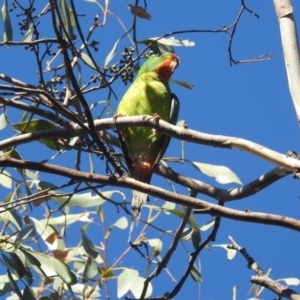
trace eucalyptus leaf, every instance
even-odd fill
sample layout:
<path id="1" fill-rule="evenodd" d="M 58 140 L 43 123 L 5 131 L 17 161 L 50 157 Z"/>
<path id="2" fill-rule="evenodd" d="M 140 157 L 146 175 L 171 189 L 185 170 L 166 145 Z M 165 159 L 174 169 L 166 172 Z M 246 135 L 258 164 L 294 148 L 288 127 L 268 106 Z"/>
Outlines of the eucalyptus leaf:
<path id="1" fill-rule="evenodd" d="M 18 248 L 22 242 L 23 241 L 28 239 L 34 236 L 35 234 L 35 227 L 31 225 L 30 225 L 21 229 L 18 233 L 15 240 L 15 248 Z"/>
<path id="2" fill-rule="evenodd" d="M 291 285 L 296 286 L 300 284 L 300 279 L 291 277 L 292 278 L 285 278 L 275 280 L 279 282 L 280 281 L 286 282 L 284 283 L 287 285 Z"/>
<path id="3" fill-rule="evenodd" d="M 97 263 L 96 263 L 91 255 L 89 255 L 86 261 L 85 268 L 84 266 L 83 277 L 82 282 L 85 283 L 89 280 L 93 278 L 94 276 L 98 274 L 98 270 Z"/>
<path id="4" fill-rule="evenodd" d="M 86 64 L 92 68 L 92 69 L 97 70 L 98 68 L 94 63 L 90 57 L 90 55 L 89 57 L 86 53 L 82 52 L 81 54 L 81 58 Z"/>
<path id="5" fill-rule="evenodd" d="M 156 256 L 160 255 L 160 254 L 162 250 L 163 244 L 161 240 L 156 238 L 154 239 L 148 239 L 147 241 L 149 244 L 153 249 L 153 255 Z"/>
<path id="6" fill-rule="evenodd" d="M 177 122 L 176 126 L 184 128 L 188 128 L 187 122 L 185 120 L 181 120 Z"/>
<path id="7" fill-rule="evenodd" d="M 138 278 L 138 271 L 133 269 L 126 269 L 118 276 L 117 283 L 117 297 L 120 298 L 124 296 L 130 289 Z"/>
<path id="8" fill-rule="evenodd" d="M 130 290 L 134 296 L 134 298 L 139 299 L 141 295 L 144 288 L 144 286 L 145 278 L 139 276 L 134 283 L 130 289 Z M 152 295 L 153 289 L 152 284 L 150 283 L 149 282 L 145 296 L 145 298 L 147 298 Z"/>
<path id="9" fill-rule="evenodd" d="M 126 229 L 128 226 L 128 221 L 126 217 L 123 216 L 117 220 L 113 225 L 115 226 L 113 227 L 116 227 L 120 229 Z"/>
<path id="10" fill-rule="evenodd" d="M 155 54 L 161 54 L 159 53 L 169 52 L 174 53 L 174 49 L 171 47 L 176 46 L 183 46 L 188 47 L 193 46 L 196 44 L 194 42 L 187 39 L 186 40 L 180 39 L 175 39 L 174 37 L 168 38 L 163 38 L 154 37 L 143 40 L 137 43 L 142 43 L 147 45 Z"/>
<path id="11" fill-rule="evenodd" d="M 167 201 L 166 200 L 162 207 L 163 210 L 166 215 L 169 215 L 170 214 L 169 210 L 171 210 L 175 209 L 176 205 L 175 203 Z"/>
<path id="12" fill-rule="evenodd" d="M 12 187 L 12 179 L 9 173 L 5 170 L 3 170 L 0 174 L 0 185 L 1 185 L 6 188 L 11 189 Z"/>
<path id="13" fill-rule="evenodd" d="M 126 229 L 128 226 L 128 222 L 127 218 L 123 216 L 124 217 L 119 218 L 115 223 L 109 226 L 106 233 L 105 238 L 106 240 L 110 235 L 111 231 L 116 227 L 120 229 Z"/>
<path id="14" fill-rule="evenodd" d="M 208 176 L 213 177 L 217 180 L 216 181 L 222 184 L 235 183 L 242 185 L 242 183 L 235 173 L 225 166 L 221 166 L 203 163 L 197 162 L 191 162 L 194 167 L 204 174 Z"/>
<path id="15" fill-rule="evenodd" d="M 168 80 L 173 83 L 177 84 L 188 89 L 190 89 L 194 88 L 194 85 L 190 83 L 183 81 L 176 80 L 172 79 Z"/>
<path id="16" fill-rule="evenodd" d="M 24 133 L 28 133 L 41 131 L 46 130 L 53 130 L 58 128 L 52 123 L 46 120 L 40 119 L 33 119 L 35 120 L 21 122 L 17 124 L 13 124 L 14 127 L 20 131 Z M 42 138 L 38 140 L 49 148 L 53 150 L 60 150 L 65 148 L 60 145 L 60 144 L 51 139 L 46 139 Z"/>
<path id="17" fill-rule="evenodd" d="M 158 40 L 158 42 L 165 45 L 174 46 L 182 46 L 186 47 L 195 46 L 195 42 L 192 41 L 188 39 L 182 40 L 184 39 L 177 39 L 173 37 L 169 37 L 171 38 L 162 38 Z M 147 40 L 156 40 L 157 38 L 153 37 L 155 38 L 150 38 Z"/>
<path id="18" fill-rule="evenodd" d="M 81 229 L 82 240 L 82 244 L 84 249 L 86 253 L 90 255 L 95 259 L 96 259 L 99 254 L 99 252 L 95 247 L 94 245 L 89 239 L 86 235 L 83 229 Z"/>
<path id="19" fill-rule="evenodd" d="M 227 258 L 229 261 L 233 259 L 235 256 L 237 251 L 233 249 L 228 248 L 228 244 L 215 244 L 211 246 L 214 247 L 219 247 L 225 249 L 227 253 Z"/>
<path id="20" fill-rule="evenodd" d="M 74 276 L 72 276 L 71 271 L 67 265 L 58 259 L 54 258 L 52 258 L 52 262 L 55 270 L 58 276 L 67 284 L 76 284 L 77 282 L 77 280 L 74 281 Z M 75 278 L 76 280 L 76 277 Z"/>
<path id="21" fill-rule="evenodd" d="M 104 63 L 104 67 L 107 67 L 108 65 L 115 55 L 117 50 L 117 47 L 121 39 L 118 39 L 115 43 L 113 47 L 107 56 Z"/>
<path id="22" fill-rule="evenodd" d="M 61 10 L 65 27 L 66 30 L 69 38 L 73 41 L 76 37 L 73 32 L 73 28 L 71 19 L 75 17 L 71 15 L 72 10 L 68 8 L 68 7 L 65 0 L 59 0 L 58 2 L 60 10 Z M 74 20 L 73 21 L 74 23 Z"/>
<path id="23" fill-rule="evenodd" d="M 206 231 L 207 230 L 213 226 L 214 226 L 215 222 L 215 219 L 213 219 L 211 220 L 205 224 L 201 226 L 200 230 L 202 231 Z"/>
<path id="24" fill-rule="evenodd" d="M 6 113 L 2 113 L 0 116 L 0 130 L 4 129 L 7 125 L 8 124 L 7 121 L 5 114 Z"/>
<path id="25" fill-rule="evenodd" d="M 10 17 L 7 0 L 3 0 L 3 5 L 1 9 L 1 15 L 4 27 L 3 37 L 3 41 L 12 41 L 13 37 L 13 33 L 11 23 Z"/>
<path id="26" fill-rule="evenodd" d="M 32 41 L 33 34 L 34 30 L 33 24 L 30 24 L 29 28 L 25 34 L 23 40 L 23 42 L 28 42 Z"/>
<path id="27" fill-rule="evenodd" d="M 58 197 L 58 192 L 50 192 L 51 196 L 51 197 L 54 201 L 60 205 L 64 205 L 68 207 L 78 206 L 79 207 L 86 207 L 84 208 L 96 206 L 103 204 L 106 200 L 106 199 L 110 199 L 113 195 L 115 193 L 119 193 L 119 191 L 106 191 L 101 193 L 102 196 L 94 195 L 93 197 L 92 193 L 76 194 L 71 195 L 61 193 Z"/>
<path id="28" fill-rule="evenodd" d="M 28 286 L 26 286 L 23 292 L 23 299 L 37 300 L 40 299 L 38 300 L 42 299 L 37 297 L 37 296 L 32 289 Z"/>
<path id="29" fill-rule="evenodd" d="M 11 273 L 9 269 L 7 267 L 7 273 L 10 283 L 13 288 L 13 289 L 20 299 L 23 299 L 22 294 L 16 282 Z"/>
<path id="30" fill-rule="evenodd" d="M 194 281 L 202 283 L 201 282 L 203 281 L 202 278 L 201 274 L 196 265 L 194 264 L 193 263 L 192 269 L 190 274 Z"/>

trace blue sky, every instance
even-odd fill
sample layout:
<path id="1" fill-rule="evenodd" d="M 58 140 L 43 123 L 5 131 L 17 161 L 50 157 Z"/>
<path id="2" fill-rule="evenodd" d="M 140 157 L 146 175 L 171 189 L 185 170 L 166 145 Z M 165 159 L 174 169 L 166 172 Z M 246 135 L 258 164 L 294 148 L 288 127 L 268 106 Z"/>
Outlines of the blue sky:
<path id="1" fill-rule="evenodd" d="M 172 78 L 194 84 L 192 91 L 172 83 L 170 88 L 179 97 L 181 104 L 179 119 L 185 120 L 191 129 L 206 133 L 243 138 L 255 142 L 281 153 L 299 149 L 299 131 L 295 112 L 288 89 L 278 24 L 272 1 L 249 2 L 249 8 L 259 15 L 259 19 L 244 11 L 234 38 L 232 52 L 235 60 L 251 59 L 267 53 L 274 55 L 273 60 L 230 66 L 228 51 L 229 35 L 221 33 L 184 33 L 174 37 L 195 41 L 195 47 L 175 47 L 175 52 L 180 58 L 181 64 Z M 300 242 L 297 232 L 273 226 L 246 223 L 223 219 L 215 244 L 229 243 L 228 236 L 232 236 L 261 266 L 266 271 L 272 267 L 271 277 L 275 279 L 293 277 L 299 277 L 298 259 Z M 173 31 L 193 29 L 220 29 L 233 23 L 241 6 L 240 1 L 181 1 L 177 2 L 166 0 L 158 4 L 154 1 L 148 1 L 147 11 L 152 15 L 152 21 L 137 19 L 137 39 L 142 40 L 151 37 L 157 37 Z M 247 294 L 251 286 L 250 277 L 255 274 L 247 268 L 247 263 L 239 254 L 231 261 L 226 261 L 226 253 L 222 248 L 213 248 L 202 251 L 200 261 L 203 283 L 199 286 L 190 277 L 176 299 L 202 299 L 209 300 L 232 299 L 232 287 L 237 286 L 237 299 L 247 299 L 253 297 Z M 274 165 L 250 154 L 235 150 L 222 149 L 185 143 L 185 158 L 194 161 L 227 166 L 237 174 L 242 182 L 246 184 L 272 169 Z M 227 207 L 282 215 L 295 218 L 299 217 L 299 182 L 288 176 L 255 195 L 242 200 L 226 203 Z M 32 67 L 32 53 L 14 47 L 8 48 L 1 46 L 0 53 L 2 60 L 0 72 L 37 85 L 37 69 Z M 106 25 L 96 31 L 93 39 L 100 40 L 99 51 L 93 55 L 100 66 L 104 60 L 116 41 L 124 32 L 113 15 L 108 15 Z M 224 188 L 238 187 L 236 184 L 221 185 L 214 180 L 200 173 L 187 163 L 183 165 L 169 163 L 174 170 L 212 185 Z M 126 248 L 127 230 L 113 232 L 109 245 L 109 256 L 112 263 Z M 188 253 L 180 246 L 168 266 L 173 276 L 179 281 L 188 259 Z M 95 4 L 76 0 L 77 10 L 87 17 L 79 17 L 85 34 L 89 28 L 94 15 L 99 12 Z M 108 9 L 118 16 L 127 28 L 131 27 L 133 18 L 125 2 L 111 0 Z M 34 146 L 25 145 L 19 148 L 24 158 L 36 160 L 49 159 L 56 153 L 46 149 L 33 154 Z M 165 273 L 153 282 L 155 296 L 171 291 L 174 284 Z M 122 262 L 122 266 L 137 268 L 137 263 L 141 275 L 144 271 L 147 263 L 135 252 L 131 252 Z M 166 230 L 175 230 L 179 225 L 179 218 L 161 216 L 155 225 L 161 226 Z M 51 163 L 74 167 L 74 154 L 67 152 L 54 159 Z M 122 216 L 122 212 L 117 213 L 114 207 L 104 204 L 107 226 Z M 119 99 L 111 98 L 111 107 L 114 112 L 126 88 L 119 81 L 112 85 Z M 179 157 L 181 153 L 181 142 L 173 139 L 164 157 Z M 70 227 L 74 234 L 68 234 L 66 245 L 76 246 L 78 230 L 83 224 L 78 224 Z M 106 99 L 106 92 L 98 91 L 87 96 L 87 102 L 92 103 Z M 96 232 L 101 228 L 96 226 L 86 233 L 96 244 L 104 238 Z M 131 47 L 129 39 L 123 39 L 112 63 L 116 62 L 124 46 Z M 153 176 L 152 184 L 171 189 L 161 177 Z M 201 226 L 213 218 L 209 216 L 197 215 L 197 221 Z M 95 158 L 96 172 L 105 174 L 105 166 Z M 300 19 L 300 3 L 293 1 L 296 21 Z M 84 80 L 88 81 L 93 71 L 82 65 Z M 158 231 L 148 230 L 147 238 L 160 238 Z M 261 299 L 275 298 L 274 294 L 264 290 Z M 11 135 L 11 130 L 0 132 L 1 140 Z M 198 195 L 199 198 L 216 204 L 215 200 L 203 195 Z M 41 209 L 36 209 L 31 213 L 38 218 L 43 214 Z M 164 245 L 163 252 L 167 249 L 170 238 L 163 236 Z M 46 30 L 41 36 L 52 35 L 44 23 L 40 26 Z M 46 180 L 57 183 L 57 178 L 41 175 Z M 129 202 L 132 191 L 122 189 Z M 19 114 L 9 114 L 10 119 L 17 122 Z M 178 191 L 187 194 L 188 190 L 177 186 Z M 89 170 L 88 161 L 83 159 L 86 163 L 81 169 Z M 8 191 L 1 188 L 0 194 L 3 198 Z M 17 31 L 13 40 L 21 39 Z M 148 211 L 145 207 L 142 215 L 147 216 Z M 111 291 L 111 299 L 116 299 L 115 293 Z M 138 234 L 142 224 L 133 233 Z M 112 186 L 104 190 L 115 190 Z M 209 234 L 204 231 L 203 239 Z M 116 285 L 111 282 L 112 291 Z M 103 117 L 113 117 L 112 113 Z M 188 244 L 189 251 L 194 251 Z M 36 147 L 42 146 L 35 142 Z"/>

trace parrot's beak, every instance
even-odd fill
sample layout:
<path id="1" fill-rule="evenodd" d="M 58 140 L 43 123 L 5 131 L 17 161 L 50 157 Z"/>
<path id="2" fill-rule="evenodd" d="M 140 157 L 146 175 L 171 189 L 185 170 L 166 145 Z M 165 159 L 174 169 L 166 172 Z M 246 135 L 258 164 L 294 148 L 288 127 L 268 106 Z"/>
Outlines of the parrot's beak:
<path id="1" fill-rule="evenodd" d="M 172 60 L 169 66 L 172 71 L 173 73 L 174 71 L 179 65 L 179 60 L 177 59 L 172 59 Z"/>

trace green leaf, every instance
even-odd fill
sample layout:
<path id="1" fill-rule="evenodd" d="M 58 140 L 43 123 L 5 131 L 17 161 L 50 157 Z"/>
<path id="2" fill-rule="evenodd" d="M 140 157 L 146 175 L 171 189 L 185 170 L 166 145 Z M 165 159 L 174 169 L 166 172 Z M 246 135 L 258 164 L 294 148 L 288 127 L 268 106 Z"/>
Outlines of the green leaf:
<path id="1" fill-rule="evenodd" d="M 3 41 L 12 41 L 13 37 L 13 33 L 11 23 L 8 7 L 7 0 L 4 0 L 3 5 L 1 9 L 1 15 L 4 26 Z"/>
<path id="2" fill-rule="evenodd" d="M 21 131 L 24 133 L 28 133 L 35 132 L 43 130 L 50 130 L 57 129 L 57 127 L 52 123 L 46 120 L 42 119 L 34 119 L 28 122 L 28 121 L 21 122 L 17 124 L 13 124 L 14 127 L 20 131 Z"/>
<path id="3" fill-rule="evenodd" d="M 194 264 L 193 263 L 192 269 L 190 274 L 194 281 L 202 283 L 201 282 L 203 281 L 202 278 L 201 274 L 196 265 Z"/>
<path id="4" fill-rule="evenodd" d="M 17 124 L 13 124 L 14 127 L 20 131 L 24 132 L 22 133 L 27 133 L 36 132 L 44 130 L 53 130 L 58 128 L 52 123 L 46 120 L 40 119 L 34 119 L 36 120 L 31 120 L 28 124 L 28 120 Z M 49 148 L 55 150 L 60 150 L 65 148 L 53 140 L 49 139 L 44 139 L 42 138 L 38 140 Z"/>
<path id="5" fill-rule="evenodd" d="M 177 122 L 176 126 L 183 128 L 188 128 L 187 122 L 185 120 L 181 120 Z"/>
<path id="6" fill-rule="evenodd" d="M 60 0 L 59 2 L 58 0 L 59 7 L 62 13 L 63 17 L 64 25 L 68 35 L 71 40 L 77 39 L 73 32 L 73 29 L 71 19 L 73 17 L 74 19 L 74 16 L 72 16 L 71 15 L 72 10 L 69 9 L 67 5 L 65 0 Z"/>
<path id="7" fill-rule="evenodd" d="M 152 37 L 154 38 L 149 38 L 145 40 L 143 40 L 137 43 L 142 43 L 150 46 L 149 48 L 156 54 L 164 53 L 165 52 L 169 52 L 174 53 L 174 48 L 173 50 L 172 46 L 186 46 L 184 47 L 194 46 L 195 44 L 194 42 L 189 40 L 175 39 L 174 37 L 168 38 L 163 38 L 159 39 L 158 37 Z"/>
<path id="8" fill-rule="evenodd" d="M 120 229 L 126 229 L 128 226 L 128 222 L 127 218 L 123 216 L 124 217 L 119 218 L 113 225 L 115 227 L 116 227 Z"/>
<path id="9" fill-rule="evenodd" d="M 126 229 L 128 226 L 128 222 L 127 218 L 123 216 L 124 217 L 119 218 L 115 223 L 109 226 L 106 233 L 105 238 L 106 239 L 108 238 L 110 234 L 113 229 L 114 228 L 116 227 L 120 229 Z"/>
<path id="10" fill-rule="evenodd" d="M 201 236 L 199 228 L 198 230 L 197 230 L 193 228 L 192 237 L 191 235 L 193 245 L 195 250 L 198 249 L 199 246 L 201 242 Z"/>
<path id="11" fill-rule="evenodd" d="M 3 170 L 0 174 L 0 184 L 4 187 L 10 189 L 12 188 L 12 179 L 10 175 L 7 171 Z"/>
<path id="12" fill-rule="evenodd" d="M 177 39 L 173 37 L 169 37 L 171 38 L 162 38 L 158 40 L 159 43 L 170 46 L 182 46 L 186 47 L 195 46 L 195 42 L 192 41 L 188 39 L 185 40 L 181 39 Z M 150 38 L 147 40 L 156 40 L 157 38 L 153 37 L 155 38 Z"/>
<path id="13" fill-rule="evenodd" d="M 88 238 L 85 233 L 83 229 L 81 229 L 82 240 L 82 244 L 84 249 L 86 253 L 90 255 L 95 259 L 96 259 L 99 254 L 98 250 L 96 249 L 94 245 Z"/>
<path id="14" fill-rule="evenodd" d="M 124 296 L 130 289 L 138 278 L 138 271 L 136 270 L 130 269 L 126 269 L 118 276 L 117 283 L 117 297 L 120 298 Z"/>
<path id="15" fill-rule="evenodd" d="M 33 24 L 30 24 L 29 28 L 25 34 L 23 40 L 23 42 L 28 42 L 32 41 L 33 34 L 34 30 Z"/>
<path id="16" fill-rule="evenodd" d="M 156 256 L 160 255 L 160 254 L 162 250 L 163 244 L 161 240 L 156 238 L 154 239 L 148 239 L 147 241 L 149 244 L 153 249 L 153 255 Z"/>
<path id="17" fill-rule="evenodd" d="M 93 69 L 96 70 L 98 69 L 97 65 L 96 67 L 92 60 L 86 53 L 82 52 L 81 55 L 81 59 L 89 66 Z"/>
<path id="18" fill-rule="evenodd" d="M 25 183 L 26 194 L 31 195 L 30 189 L 27 184 L 26 179 L 25 170 L 20 168 L 16 168 L 16 169 L 22 178 L 24 183 Z M 13 158 L 22 160 L 22 158 L 18 151 L 16 149 L 13 149 L 12 153 L 11 151 L 11 157 Z"/>
<path id="19" fill-rule="evenodd" d="M 227 253 L 227 260 L 229 260 L 229 261 L 233 259 L 235 256 L 237 251 L 233 249 L 228 248 L 227 246 L 230 246 L 227 244 L 215 244 L 211 246 L 214 247 L 219 247 L 225 249 Z"/>
<path id="20" fill-rule="evenodd" d="M 53 184 L 45 181 L 40 181 L 38 185 L 39 185 L 39 187 L 43 190 L 49 189 L 53 189 L 56 188 L 56 185 Z"/>
<path id="21" fill-rule="evenodd" d="M 23 299 L 38 300 L 38 298 L 32 289 L 28 286 L 26 286 L 23 292 Z"/>
<path id="22" fill-rule="evenodd" d="M 58 192 L 49 192 L 50 195 L 51 193 L 51 198 L 57 203 L 60 205 L 64 205 L 68 207 L 76 206 L 81 207 L 85 207 L 85 208 L 89 207 L 98 206 L 102 204 L 107 200 L 105 199 L 110 199 L 114 193 L 121 193 L 118 191 L 106 191 L 101 193 L 102 196 L 94 195 L 93 197 L 92 193 L 79 194 L 75 194 L 71 196 L 66 194 L 66 195 L 62 193 L 58 196 L 56 196 Z"/>
<path id="23" fill-rule="evenodd" d="M 173 83 L 177 84 L 188 89 L 192 89 L 194 86 L 193 84 L 183 81 L 176 80 L 172 79 L 168 80 Z"/>
<path id="24" fill-rule="evenodd" d="M 23 225 L 20 215 L 18 214 L 16 210 L 12 209 L 8 211 L 10 215 L 9 218 L 10 222 L 15 225 L 16 229 L 17 230 L 21 230 L 21 229 Z"/>
<path id="25" fill-rule="evenodd" d="M 242 183 L 235 173 L 232 172 L 228 167 L 202 163 L 198 162 L 191 162 L 194 167 L 204 174 L 208 176 L 213 177 L 217 180 L 216 181 L 222 184 L 235 183 L 241 184 L 242 186 Z"/>
<path id="26" fill-rule="evenodd" d="M 185 217 L 184 216 L 184 212 L 181 211 L 176 209 L 167 210 L 170 212 L 170 213 L 175 215 L 181 218 Z"/>
<path id="27" fill-rule="evenodd" d="M 297 278 L 281 278 L 283 279 L 279 279 L 275 280 L 279 282 L 280 281 L 286 282 L 284 283 L 287 285 L 291 285 L 296 286 L 300 284 L 300 280 Z"/>
<path id="28" fill-rule="evenodd" d="M 175 209 L 176 205 L 177 204 L 167 201 L 166 200 L 162 207 L 163 210 L 166 215 L 169 215 L 170 214 L 169 210 L 171 210 Z"/>
<path id="29" fill-rule="evenodd" d="M 22 278 L 26 272 L 25 268 L 18 256 L 14 253 L 7 253 L 11 256 L 9 257 L 4 253 L 6 252 L 2 252 L 2 256 L 3 260 L 4 261 L 6 266 L 13 270 L 18 276 L 18 278 Z"/>
<path id="30" fill-rule="evenodd" d="M 9 282 L 9 279 L 7 275 L 3 275 L 1 276 L 0 277 L 0 283 L 1 281 L 0 288 L 1 286 L 0 291 L 0 296 L 4 296 L 8 293 L 13 291 L 12 287 Z M 13 277 L 17 279 L 17 278 L 13 273 Z M 5 299 L 7 299 L 6 297 Z"/>
<path id="31" fill-rule="evenodd" d="M 76 279 L 74 282 L 74 276 L 72 276 L 71 271 L 67 265 L 61 261 L 55 258 L 52 258 L 52 260 L 55 271 L 60 278 L 67 284 L 71 284 L 72 285 L 77 283 L 76 275 L 75 278 Z"/>
<path id="32" fill-rule="evenodd" d="M 44 241 L 50 250 L 51 249 L 57 249 L 56 244 L 54 244 L 50 245 L 47 241 L 47 238 L 56 232 L 55 231 L 51 226 L 46 226 L 47 224 L 46 219 L 45 221 L 43 220 L 40 221 L 32 217 L 30 217 L 31 222 L 32 221 L 39 236 L 41 236 Z M 50 219 L 51 221 L 51 218 Z"/>
<path id="33" fill-rule="evenodd" d="M 34 236 L 35 234 L 35 227 L 31 225 L 30 225 L 21 229 L 18 233 L 15 240 L 15 248 L 18 248 L 22 242 L 23 241 Z"/>
<path id="34" fill-rule="evenodd" d="M 144 286 L 145 278 L 139 276 L 136 280 L 133 285 L 130 289 L 130 290 L 134 296 L 134 298 L 139 299 L 142 293 Z M 153 288 L 151 283 L 149 283 L 146 293 L 145 298 L 147 298 L 152 295 Z"/>
<path id="35" fill-rule="evenodd" d="M 100 3 L 99 4 L 97 0 L 85 0 L 85 2 L 89 2 L 97 4 L 99 6 L 103 13 L 105 12 L 105 10 Z"/>
<path id="36" fill-rule="evenodd" d="M 35 271 L 39 274 L 42 275 L 47 278 L 48 277 L 52 277 L 56 275 L 57 275 L 53 267 L 52 261 L 52 257 L 48 256 L 32 251 L 21 246 L 20 245 L 19 249 L 25 256 L 28 260 L 32 266 Z"/>
<path id="37" fill-rule="evenodd" d="M 19 250 L 16 251 L 7 253 L 10 255 L 16 266 L 16 271 L 17 273 L 20 278 L 25 277 L 27 281 L 28 284 L 31 285 L 33 281 L 33 276 L 30 270 L 27 265 L 28 265 L 28 262 L 24 254 Z"/>
<path id="38" fill-rule="evenodd" d="M 23 300 L 22 294 L 19 288 L 12 275 L 9 269 L 7 269 L 7 274 L 10 282 L 15 292 L 21 300 L 22 298 Z"/>
<path id="39" fill-rule="evenodd" d="M 86 218 L 86 217 L 88 213 L 82 213 L 80 214 L 69 214 L 56 217 L 53 218 L 40 220 L 40 223 L 44 226 L 49 225 L 53 225 L 57 226 L 62 225 L 60 226 L 69 225 L 75 223 L 79 221 L 85 220 L 86 221 L 92 221 Z"/>
<path id="40" fill-rule="evenodd" d="M 82 282 L 85 283 L 90 279 L 91 279 L 96 275 L 98 274 L 98 270 L 97 263 L 96 263 L 91 255 L 89 255 L 87 260 L 86 261 L 85 267 L 83 273 L 83 277 Z"/>
<path id="41" fill-rule="evenodd" d="M 79 294 L 83 297 L 76 297 L 76 299 L 84 299 L 95 300 L 102 299 L 99 290 L 100 290 L 98 286 L 97 285 L 91 286 L 93 287 L 88 286 L 85 284 L 78 283 L 72 286 L 73 293 Z M 88 296 L 89 294 L 89 298 Z"/>
<path id="42" fill-rule="evenodd" d="M 115 55 L 117 50 L 118 43 L 119 43 L 121 39 L 118 39 L 115 43 L 113 47 L 107 56 L 104 63 L 104 67 L 107 67 L 108 65 Z"/>
<path id="43" fill-rule="evenodd" d="M 4 129 L 7 125 L 8 124 L 6 118 L 5 113 L 2 113 L 0 116 L 0 130 Z"/>
<path id="44" fill-rule="evenodd" d="M 167 52 L 174 53 L 174 49 L 171 46 L 163 44 L 158 41 L 153 41 L 156 39 L 154 38 L 150 39 L 149 39 L 138 42 L 138 43 L 142 43 L 148 45 L 150 50 L 151 50 L 156 54 L 161 54 Z"/>
<path id="45" fill-rule="evenodd" d="M 213 219 L 211 220 L 202 226 L 201 226 L 200 230 L 202 231 L 206 231 L 207 230 L 213 226 L 214 226 L 215 222 L 215 219 Z"/>

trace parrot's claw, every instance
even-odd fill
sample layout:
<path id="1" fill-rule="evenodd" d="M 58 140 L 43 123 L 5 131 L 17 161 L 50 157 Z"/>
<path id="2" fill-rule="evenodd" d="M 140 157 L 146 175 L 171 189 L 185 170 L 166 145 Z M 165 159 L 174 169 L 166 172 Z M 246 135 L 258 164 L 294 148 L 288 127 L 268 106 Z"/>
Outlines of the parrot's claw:
<path id="1" fill-rule="evenodd" d="M 161 116 L 159 114 L 155 113 L 153 115 L 153 123 L 154 123 L 158 122 L 161 118 Z"/>
<path id="2" fill-rule="evenodd" d="M 113 120 L 116 121 L 117 119 L 117 118 L 125 116 L 123 114 L 119 113 L 113 116 Z"/>

